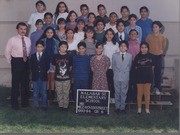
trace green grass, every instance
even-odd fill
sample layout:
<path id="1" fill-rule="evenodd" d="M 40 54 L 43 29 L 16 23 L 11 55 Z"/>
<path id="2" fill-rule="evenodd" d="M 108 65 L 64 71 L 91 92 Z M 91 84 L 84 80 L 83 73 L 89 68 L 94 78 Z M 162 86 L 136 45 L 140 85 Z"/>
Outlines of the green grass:
<path id="1" fill-rule="evenodd" d="M 84 116 L 75 114 L 75 107 L 72 103 L 70 106 L 70 109 L 68 113 L 63 112 L 59 112 L 57 104 L 53 104 L 46 112 L 39 110 L 34 110 L 30 107 L 26 109 L 22 109 L 15 111 L 10 108 L 10 101 L 6 99 L 10 94 L 10 89 L 2 87 L 0 89 L 0 133 L 59 133 L 178 133 L 179 123 L 178 108 L 172 107 L 165 108 L 164 110 L 160 111 L 159 108 L 152 108 L 150 116 L 143 114 L 139 117 L 136 113 L 136 109 L 128 111 L 126 115 L 117 115 L 114 111 L 114 106 L 111 106 L 110 111 L 110 116 Z"/>

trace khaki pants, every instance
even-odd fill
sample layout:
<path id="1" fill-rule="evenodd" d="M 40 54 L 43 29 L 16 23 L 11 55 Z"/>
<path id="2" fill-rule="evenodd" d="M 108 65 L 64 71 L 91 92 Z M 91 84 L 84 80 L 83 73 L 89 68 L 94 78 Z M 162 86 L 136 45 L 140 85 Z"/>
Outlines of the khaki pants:
<path id="1" fill-rule="evenodd" d="M 70 80 L 65 80 L 67 81 L 56 81 L 56 87 L 57 99 L 59 106 L 59 107 L 68 108 L 69 102 L 69 96 L 70 84 Z"/>
<path id="2" fill-rule="evenodd" d="M 146 109 L 149 109 L 150 99 L 150 92 L 151 84 L 150 83 L 146 83 L 144 84 L 137 84 L 138 93 L 137 94 L 137 100 L 138 108 L 141 108 L 142 106 L 142 97 L 144 93 L 145 101 L 145 105 Z"/>

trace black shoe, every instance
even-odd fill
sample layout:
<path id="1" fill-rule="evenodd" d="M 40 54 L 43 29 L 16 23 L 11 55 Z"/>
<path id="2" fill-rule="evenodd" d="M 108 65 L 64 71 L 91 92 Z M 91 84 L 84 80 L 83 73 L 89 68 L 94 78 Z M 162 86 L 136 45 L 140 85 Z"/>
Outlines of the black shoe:
<path id="1" fill-rule="evenodd" d="M 19 107 L 17 106 L 13 106 L 12 109 L 15 110 L 19 110 Z"/>
<path id="2" fill-rule="evenodd" d="M 120 112 L 120 109 L 116 109 L 115 111 L 117 115 L 118 114 L 119 116 Z"/>
<path id="3" fill-rule="evenodd" d="M 124 109 L 119 112 L 122 114 L 126 114 L 126 110 Z"/>
<path id="4" fill-rule="evenodd" d="M 62 112 L 64 110 L 63 107 L 59 107 L 59 111 Z"/>
<path id="5" fill-rule="evenodd" d="M 68 108 L 63 108 L 63 111 L 68 112 Z"/>
<path id="6" fill-rule="evenodd" d="M 47 111 L 47 107 L 42 107 L 43 112 L 44 111 Z"/>

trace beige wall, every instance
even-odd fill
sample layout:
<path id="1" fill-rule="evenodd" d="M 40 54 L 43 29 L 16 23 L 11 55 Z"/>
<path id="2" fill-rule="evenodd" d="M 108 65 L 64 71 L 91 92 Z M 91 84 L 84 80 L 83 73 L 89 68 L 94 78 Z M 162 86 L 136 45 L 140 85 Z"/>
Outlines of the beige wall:
<path id="1" fill-rule="evenodd" d="M 164 76 L 168 76 L 172 82 L 172 87 L 178 86 L 175 80 L 177 80 L 177 76 L 175 72 L 175 59 L 180 60 L 180 46 L 179 48 L 180 42 L 180 4 L 179 0 L 63 0 L 68 6 L 70 10 L 75 10 L 80 15 L 79 7 L 82 3 L 86 3 L 89 7 L 91 11 L 95 12 L 97 15 L 97 5 L 102 3 L 106 6 L 107 10 L 107 16 L 110 12 L 114 11 L 120 15 L 119 11 L 121 6 L 126 5 L 128 6 L 131 12 L 137 14 L 139 17 L 139 8 L 142 6 L 147 6 L 150 10 L 150 17 L 154 20 L 160 20 L 165 26 L 165 35 L 168 39 L 168 43 L 169 47 L 165 59 L 165 71 Z M 15 27 L 18 21 L 26 21 L 30 18 L 31 13 L 35 11 L 35 6 L 36 0 L 0 0 L 0 32 L 1 30 L 0 39 L 0 73 L 1 77 L 0 80 L 0 84 L 9 85 L 10 83 L 10 65 L 6 63 L 4 56 L 4 51 L 7 41 L 11 36 L 16 35 L 16 31 Z M 62 0 L 44 0 L 47 6 L 47 11 L 54 13 L 57 3 Z"/>

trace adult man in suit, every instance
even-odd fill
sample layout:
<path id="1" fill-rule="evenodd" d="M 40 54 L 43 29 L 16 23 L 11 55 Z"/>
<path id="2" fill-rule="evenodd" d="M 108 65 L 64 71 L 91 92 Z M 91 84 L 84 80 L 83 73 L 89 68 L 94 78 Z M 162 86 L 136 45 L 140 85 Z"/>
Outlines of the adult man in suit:
<path id="1" fill-rule="evenodd" d="M 11 99 L 11 103 L 12 109 L 16 110 L 19 109 L 18 98 L 19 94 L 21 95 L 21 107 L 27 107 L 28 105 L 28 100 L 29 82 L 29 55 L 30 51 L 31 43 L 29 38 L 25 36 L 27 31 L 27 25 L 23 22 L 19 22 L 16 27 L 18 35 L 15 36 L 9 39 L 5 50 L 5 56 L 9 64 L 10 62 L 11 64 L 12 80 Z M 20 92 L 19 91 L 19 87 L 20 89 L 21 87 Z"/>
<path id="2" fill-rule="evenodd" d="M 132 63 L 132 55 L 126 52 L 128 47 L 128 42 L 124 40 L 123 40 L 119 42 L 119 48 L 120 52 L 114 53 L 112 59 L 112 67 L 114 74 L 114 78 L 115 96 L 115 102 L 116 112 L 117 114 L 122 113 L 126 113 L 125 108 L 125 103 L 127 95 L 128 88 L 129 84 L 129 75 Z"/>

